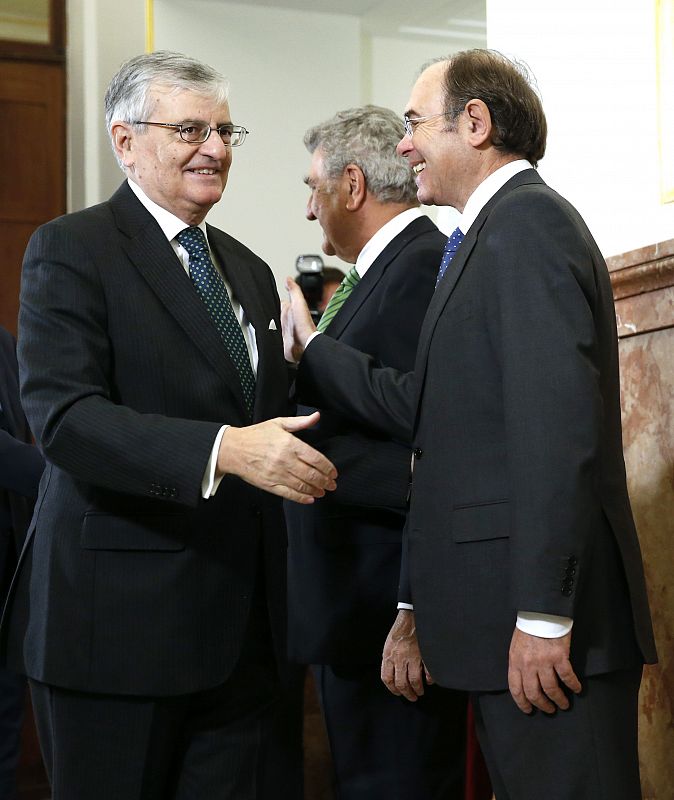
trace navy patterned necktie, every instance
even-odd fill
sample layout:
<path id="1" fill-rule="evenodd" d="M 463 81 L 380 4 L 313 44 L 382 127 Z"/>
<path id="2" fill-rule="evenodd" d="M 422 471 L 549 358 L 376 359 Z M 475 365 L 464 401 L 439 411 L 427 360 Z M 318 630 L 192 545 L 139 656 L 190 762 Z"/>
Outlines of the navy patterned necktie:
<path id="1" fill-rule="evenodd" d="M 360 277 L 354 265 L 350 270 L 334 293 L 327 305 L 321 317 L 317 326 L 317 330 L 321 332 L 325 330 L 344 304 L 359 281 Z"/>
<path id="2" fill-rule="evenodd" d="M 189 255 L 189 274 L 197 292 L 203 301 L 213 321 L 225 344 L 238 372 L 248 414 L 252 416 L 255 394 L 255 380 L 241 327 L 236 317 L 224 282 L 212 262 L 204 233 L 199 227 L 193 226 L 183 230 L 176 238 Z"/>
<path id="3" fill-rule="evenodd" d="M 450 236 L 447 241 L 444 250 L 436 281 L 435 288 L 437 288 L 454 256 L 459 246 L 464 239 L 464 235 L 458 226 Z"/>

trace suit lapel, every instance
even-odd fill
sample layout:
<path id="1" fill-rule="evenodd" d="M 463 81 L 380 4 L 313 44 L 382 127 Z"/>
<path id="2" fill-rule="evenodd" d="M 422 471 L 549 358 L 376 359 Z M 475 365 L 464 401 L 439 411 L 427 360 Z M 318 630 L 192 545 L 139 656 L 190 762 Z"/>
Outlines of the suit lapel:
<path id="1" fill-rule="evenodd" d="M 166 308 L 226 383 L 237 398 L 243 408 L 245 407 L 238 374 L 221 337 L 214 325 L 204 304 L 199 297 L 169 242 L 152 216 L 142 205 L 125 182 L 110 200 L 117 226 L 124 235 L 123 246 L 129 258 Z"/>
<path id="2" fill-rule="evenodd" d="M 415 407 L 418 411 L 426 371 L 429 348 L 437 322 L 455 287 L 464 269 L 470 268 L 469 260 L 481 230 L 493 209 L 504 196 L 518 187 L 526 184 L 545 183 L 535 170 L 527 169 L 513 176 L 483 207 L 463 240 L 431 300 L 420 334 L 415 366 L 416 390 Z"/>
<path id="3" fill-rule="evenodd" d="M 399 254 L 408 243 L 422 234 L 436 229 L 432 222 L 426 217 L 419 217 L 406 226 L 398 235 L 394 237 L 375 260 L 353 290 L 345 303 L 327 328 L 326 333 L 337 340 L 342 334 L 376 286 L 389 265 Z"/>
<path id="4" fill-rule="evenodd" d="M 207 225 L 209 243 L 217 258 L 225 276 L 231 287 L 233 294 L 244 310 L 247 318 L 256 330 L 260 330 L 262 325 L 268 326 L 270 320 L 265 318 L 264 310 L 260 301 L 260 293 L 249 265 L 240 257 L 230 245 L 226 236 L 219 230 Z"/>

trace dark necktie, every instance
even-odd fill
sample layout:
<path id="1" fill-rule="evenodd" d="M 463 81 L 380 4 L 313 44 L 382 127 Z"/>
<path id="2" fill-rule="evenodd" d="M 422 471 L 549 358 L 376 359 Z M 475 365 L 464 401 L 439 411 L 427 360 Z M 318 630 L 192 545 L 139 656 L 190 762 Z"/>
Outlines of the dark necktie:
<path id="1" fill-rule="evenodd" d="M 444 250 L 436 281 L 435 288 L 437 288 L 454 256 L 459 246 L 464 239 L 464 235 L 458 226 L 450 236 L 447 241 Z"/>
<path id="2" fill-rule="evenodd" d="M 176 238 L 189 255 L 189 274 L 197 292 L 203 301 L 213 321 L 225 344 L 238 372 L 248 413 L 252 415 L 255 393 L 255 380 L 242 330 L 233 310 L 229 296 L 223 280 L 212 262 L 204 233 L 199 227 L 193 226 L 181 231 Z"/>
<path id="3" fill-rule="evenodd" d="M 317 326 L 318 331 L 323 332 L 327 327 L 346 301 L 353 289 L 361 279 L 354 265 L 344 278 L 326 306 Z"/>

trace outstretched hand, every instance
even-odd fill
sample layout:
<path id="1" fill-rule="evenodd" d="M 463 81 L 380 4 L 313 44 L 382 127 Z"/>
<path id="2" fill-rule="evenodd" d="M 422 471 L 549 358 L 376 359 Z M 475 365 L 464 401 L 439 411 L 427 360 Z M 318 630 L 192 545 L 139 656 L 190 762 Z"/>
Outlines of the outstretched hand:
<path id="1" fill-rule="evenodd" d="M 286 281 L 286 285 L 289 295 L 289 300 L 282 303 L 281 321 L 284 344 L 284 352 L 286 360 L 293 363 L 298 363 L 302 356 L 305 348 L 307 339 L 317 330 L 313 322 L 310 311 L 299 286 L 290 276 Z"/>
<path id="2" fill-rule="evenodd" d="M 309 504 L 336 488 L 337 471 L 333 464 L 319 452 L 292 434 L 310 427 L 319 420 L 319 411 L 310 415 L 293 417 L 280 417 L 257 424 L 239 428 L 231 426 L 226 429 L 221 441 L 217 463 L 217 474 L 234 474 L 251 484 L 271 493 L 302 504 Z"/>

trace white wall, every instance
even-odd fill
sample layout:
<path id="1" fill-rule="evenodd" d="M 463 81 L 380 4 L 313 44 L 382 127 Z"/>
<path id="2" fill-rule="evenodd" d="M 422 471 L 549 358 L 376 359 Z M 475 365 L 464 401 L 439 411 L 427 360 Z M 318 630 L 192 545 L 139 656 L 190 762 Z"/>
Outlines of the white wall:
<path id="1" fill-rule="evenodd" d="M 301 139 L 307 128 L 331 116 L 337 110 L 361 103 L 361 65 L 360 22 L 356 17 L 245 6 L 206 0 L 155 0 L 155 48 L 178 50 L 211 64 L 231 80 L 230 103 L 233 121 L 246 126 L 252 132 L 242 147 L 235 150 L 228 185 L 220 203 L 210 212 L 208 220 L 245 243 L 271 265 L 280 286 L 285 276 L 295 274 L 295 258 L 302 253 L 320 253 L 321 233 L 317 222 L 309 223 L 304 215 L 309 192 L 303 183 L 310 161 Z"/>
<path id="2" fill-rule="evenodd" d="M 297 254 L 321 251 L 318 224 L 303 219 L 307 193 L 302 181 L 309 162 L 301 140 L 305 129 L 345 107 L 374 102 L 401 112 L 421 63 L 449 52 L 444 40 L 401 39 L 365 33 L 358 17 L 233 4 L 215 0 L 155 0 L 155 47 L 183 50 L 217 67 L 230 78 L 233 116 L 253 132 L 244 146 L 236 151 L 226 195 L 208 218 L 256 250 L 271 264 L 279 281 L 293 270 Z M 541 165 L 542 176 L 580 209 L 606 256 L 674 237 L 674 205 L 660 203 L 656 104 L 654 2 L 630 0 L 566 0 L 563 13 L 536 0 L 487 0 L 488 45 L 527 60 L 539 82 L 549 122 L 549 150 Z M 106 199 L 122 178 L 110 151 L 102 120 L 102 97 L 108 81 L 121 61 L 145 49 L 144 4 L 139 0 L 68 0 L 69 166 L 69 208 L 74 209 Z M 443 227 L 455 227 L 441 215 Z"/>
<path id="3" fill-rule="evenodd" d="M 674 237 L 674 203 L 663 205 L 660 200 L 657 136 L 655 40 L 655 3 L 651 0 L 566 0 L 562 9 L 556 4 L 547 5 L 539 0 L 487 0 L 487 29 L 489 46 L 524 59 L 537 77 L 549 125 L 548 150 L 539 170 L 543 178 L 579 208 L 606 257 Z"/>
<path id="4" fill-rule="evenodd" d="M 67 22 L 68 44 L 67 54 L 68 102 L 68 209 L 72 211 L 94 204 L 108 197 L 124 179 L 114 160 L 104 122 L 103 97 L 110 78 L 124 60 L 143 51 L 145 42 L 144 3 L 134 0 L 67 0 Z"/>

